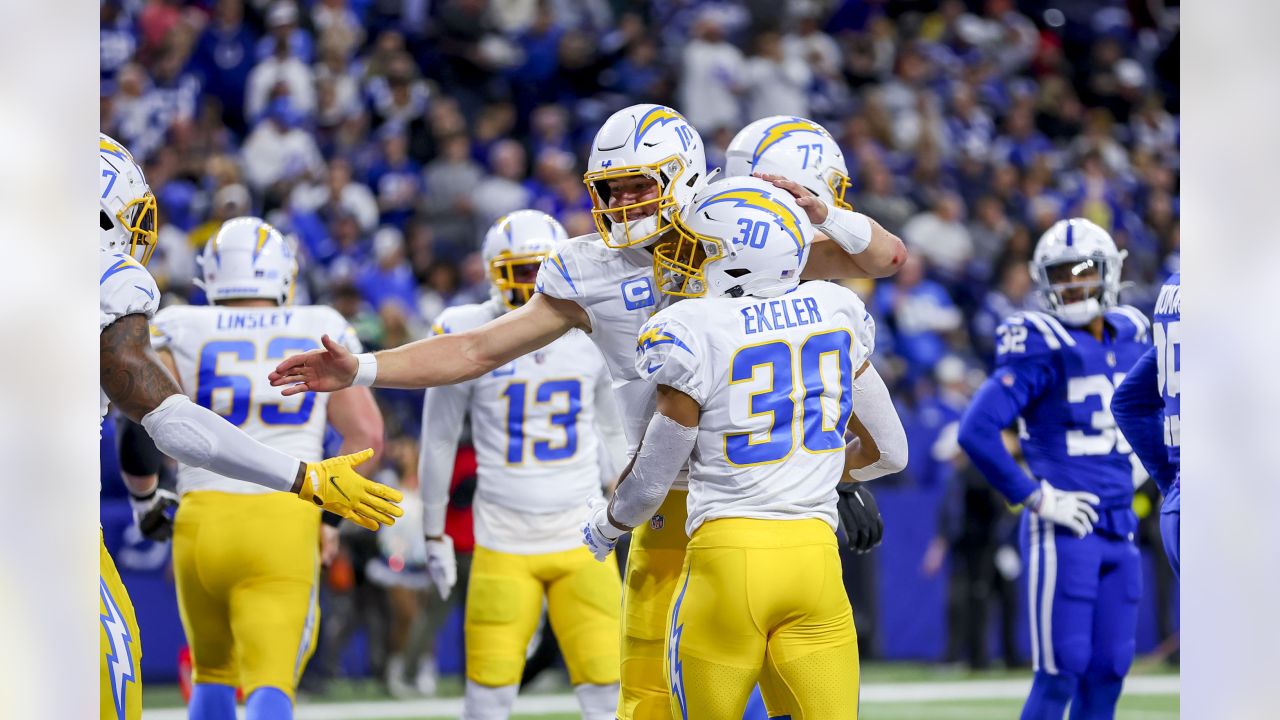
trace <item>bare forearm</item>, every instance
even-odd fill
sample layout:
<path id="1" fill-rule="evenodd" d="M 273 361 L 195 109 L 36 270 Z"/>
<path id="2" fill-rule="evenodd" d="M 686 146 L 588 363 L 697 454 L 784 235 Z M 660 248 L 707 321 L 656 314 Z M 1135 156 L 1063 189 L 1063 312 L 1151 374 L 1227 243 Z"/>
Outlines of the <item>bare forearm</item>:
<path id="1" fill-rule="evenodd" d="M 871 218 L 872 232 L 872 240 L 865 251 L 850 258 L 870 277 L 875 278 L 887 277 L 896 273 L 905 261 L 907 256 L 907 251 L 902 240 Z"/>
<path id="2" fill-rule="evenodd" d="M 553 304 L 538 294 L 525 305 L 472 330 L 455 334 L 447 333 L 376 353 L 378 364 L 375 386 L 413 389 L 455 384 L 476 378 L 522 356 L 547 345 L 574 327 L 585 324 L 565 309 L 575 310 L 578 315 L 586 315 L 576 304 L 560 301 Z"/>

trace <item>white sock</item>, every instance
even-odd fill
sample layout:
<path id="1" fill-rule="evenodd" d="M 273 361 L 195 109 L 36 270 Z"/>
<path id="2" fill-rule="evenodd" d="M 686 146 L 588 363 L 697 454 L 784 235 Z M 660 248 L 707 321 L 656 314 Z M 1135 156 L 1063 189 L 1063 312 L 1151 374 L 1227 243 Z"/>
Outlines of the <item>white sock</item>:
<path id="1" fill-rule="evenodd" d="M 498 687 L 490 687 L 478 684 L 468 679 L 466 683 L 463 711 L 460 720 L 508 720 L 519 689 L 518 684 Z"/>
<path id="2" fill-rule="evenodd" d="M 619 683 L 603 684 L 579 684 L 573 688 L 579 704 L 583 720 L 613 720 L 616 716 L 617 701 L 619 694 Z"/>

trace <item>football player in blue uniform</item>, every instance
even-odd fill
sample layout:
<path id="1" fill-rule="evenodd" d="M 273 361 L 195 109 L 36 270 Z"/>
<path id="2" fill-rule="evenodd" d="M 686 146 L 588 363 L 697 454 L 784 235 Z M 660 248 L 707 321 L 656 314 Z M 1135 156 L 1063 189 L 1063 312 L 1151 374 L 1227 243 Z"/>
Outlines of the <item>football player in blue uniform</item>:
<path id="1" fill-rule="evenodd" d="M 1134 308 L 1116 304 L 1123 257 L 1108 233 L 1090 221 L 1077 218 L 1057 222 L 1039 239 L 1029 270 L 1050 311 L 1017 313 L 998 327 L 997 369 L 978 392 L 961 420 L 959 441 L 975 465 L 1012 504 L 1026 505 L 1020 532 L 1026 568 L 1034 681 L 1021 715 L 1024 720 L 1061 720 L 1070 702 L 1072 720 L 1111 718 L 1134 653 L 1138 603 L 1142 588 L 1140 554 L 1133 540 L 1138 521 L 1131 508 L 1134 472 L 1128 444 L 1117 428 L 1108 408 L 1116 386 L 1148 347 L 1148 320 Z M 1000 433 L 1019 420 L 1021 445 L 1031 476 L 1021 468 L 1002 443 Z"/>
<path id="2" fill-rule="evenodd" d="M 1166 281 L 1158 297 L 1153 319 L 1154 346 L 1136 363 L 1114 395 L 1111 406 L 1117 425 L 1129 440 L 1135 453 L 1164 495 L 1160 520 L 1166 554 L 1175 573 L 1180 571 L 1180 275 L 1176 273 Z"/>

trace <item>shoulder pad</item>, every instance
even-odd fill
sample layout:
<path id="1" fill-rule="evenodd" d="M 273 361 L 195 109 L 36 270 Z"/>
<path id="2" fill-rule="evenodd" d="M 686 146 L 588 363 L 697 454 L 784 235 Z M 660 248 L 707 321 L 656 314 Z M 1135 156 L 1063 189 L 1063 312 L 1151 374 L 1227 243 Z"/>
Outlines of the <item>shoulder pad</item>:
<path id="1" fill-rule="evenodd" d="M 140 263 L 129 256 L 121 253 L 108 253 L 103 251 L 100 258 L 100 332 L 116 320 L 125 315 L 139 313 L 144 314 L 149 318 L 153 317 L 158 307 L 160 294 L 153 278 Z"/>
<path id="2" fill-rule="evenodd" d="M 1133 306 L 1125 305 L 1120 305 L 1107 310 L 1106 319 L 1116 330 L 1118 338 L 1127 339 L 1142 343 L 1149 342 L 1150 321 L 1142 312 Z"/>
<path id="3" fill-rule="evenodd" d="M 996 352 L 998 364 L 1014 362 L 1021 358 L 1054 353 L 1065 347 L 1075 346 L 1075 341 L 1059 320 L 1046 313 L 1034 311 L 1023 311 L 1006 318 L 996 330 L 997 343 Z"/>
<path id="4" fill-rule="evenodd" d="M 441 312 L 433 323 L 432 328 L 432 335 L 439 335 L 463 332 L 480 326 L 497 317 L 489 303 L 474 304 L 450 307 Z"/>

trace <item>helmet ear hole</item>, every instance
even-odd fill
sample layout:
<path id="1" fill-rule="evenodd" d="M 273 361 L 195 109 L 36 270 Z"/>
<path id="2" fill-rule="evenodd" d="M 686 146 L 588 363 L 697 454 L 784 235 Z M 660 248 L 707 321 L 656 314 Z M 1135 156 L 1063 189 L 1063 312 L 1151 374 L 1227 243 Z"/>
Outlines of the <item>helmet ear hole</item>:
<path id="1" fill-rule="evenodd" d="M 732 269 L 728 269 L 724 271 L 726 275 L 736 279 L 740 278 L 750 273 L 750 270 L 743 268 L 734 268 Z"/>
<path id="2" fill-rule="evenodd" d="M 100 229 L 104 231 L 108 231 L 113 229 L 114 225 L 111 218 L 104 210 L 100 210 Z"/>

